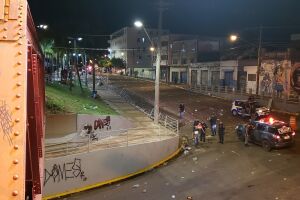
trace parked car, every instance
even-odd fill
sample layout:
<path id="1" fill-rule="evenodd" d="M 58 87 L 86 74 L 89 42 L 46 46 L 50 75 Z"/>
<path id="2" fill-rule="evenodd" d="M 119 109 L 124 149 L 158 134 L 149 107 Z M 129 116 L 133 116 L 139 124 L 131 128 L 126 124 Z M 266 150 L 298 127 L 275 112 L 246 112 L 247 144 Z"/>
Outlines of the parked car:
<path id="1" fill-rule="evenodd" d="M 252 122 L 252 128 L 249 132 L 249 142 L 250 142 L 261 145 L 266 151 L 270 151 L 274 148 L 278 148 L 287 147 L 293 145 L 295 140 L 295 133 L 288 124 L 282 121 L 276 120 L 272 118 L 265 118 L 258 121 L 256 121 Z M 243 141 L 245 140 L 245 128 L 246 124 L 241 124 L 236 127 L 236 132 L 239 139 Z"/>
<path id="2" fill-rule="evenodd" d="M 269 109 L 266 107 L 261 106 L 255 101 L 240 100 L 234 100 L 232 104 L 231 111 L 233 116 L 250 117 L 250 107 L 253 106 L 255 107 L 255 112 L 256 118 L 258 118 L 267 117 L 270 113 L 270 109 Z"/>

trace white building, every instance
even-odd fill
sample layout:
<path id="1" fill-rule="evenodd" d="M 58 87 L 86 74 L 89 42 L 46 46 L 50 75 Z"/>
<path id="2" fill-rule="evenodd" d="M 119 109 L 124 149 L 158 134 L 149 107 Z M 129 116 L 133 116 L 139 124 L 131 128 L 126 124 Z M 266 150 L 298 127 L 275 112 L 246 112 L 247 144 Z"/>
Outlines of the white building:
<path id="1" fill-rule="evenodd" d="M 151 43 L 144 30 L 134 27 L 125 27 L 111 34 L 109 42 L 110 46 L 110 58 L 114 58 L 112 57 L 124 59 L 126 63 L 127 69 L 127 73 L 132 74 L 136 71 L 139 75 L 145 71 L 144 68 L 151 69 L 153 65 L 151 65 L 153 57 L 153 53 L 150 51 Z M 158 29 L 146 29 L 151 39 L 158 36 Z M 163 35 L 169 32 L 166 30 L 162 30 L 161 33 Z"/>

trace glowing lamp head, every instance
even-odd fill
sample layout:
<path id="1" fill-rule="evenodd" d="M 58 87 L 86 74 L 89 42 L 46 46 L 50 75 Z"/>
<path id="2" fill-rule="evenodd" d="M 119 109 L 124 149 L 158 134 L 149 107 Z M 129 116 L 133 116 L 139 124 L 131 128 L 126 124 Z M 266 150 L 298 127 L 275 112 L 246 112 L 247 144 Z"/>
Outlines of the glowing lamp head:
<path id="1" fill-rule="evenodd" d="M 150 51 L 153 52 L 155 51 L 155 48 L 154 47 L 150 47 Z"/>
<path id="2" fill-rule="evenodd" d="M 143 23 L 140 21 L 135 21 L 134 24 L 135 27 L 139 28 L 143 27 Z"/>
<path id="3" fill-rule="evenodd" d="M 238 38 L 238 36 L 236 35 L 230 35 L 230 41 L 235 42 Z"/>

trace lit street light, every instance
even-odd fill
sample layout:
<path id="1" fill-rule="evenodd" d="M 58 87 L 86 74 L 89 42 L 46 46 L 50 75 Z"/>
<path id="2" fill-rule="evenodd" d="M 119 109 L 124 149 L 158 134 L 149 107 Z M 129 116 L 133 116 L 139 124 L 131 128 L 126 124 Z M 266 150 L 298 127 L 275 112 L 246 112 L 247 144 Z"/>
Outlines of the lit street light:
<path id="1" fill-rule="evenodd" d="M 160 9 L 159 15 L 158 40 L 157 45 L 157 49 L 156 54 L 157 52 L 156 61 L 156 65 L 155 90 L 154 110 L 154 123 L 157 124 L 159 123 L 159 92 L 160 76 L 160 72 L 161 54 L 161 48 L 160 50 L 161 44 L 161 35 L 162 17 L 162 9 Z M 133 24 L 138 28 L 143 28 L 143 29 L 147 36 L 151 44 L 152 50 L 155 51 L 153 42 L 150 37 L 142 22 L 141 21 L 137 21 Z M 150 49 L 151 51 L 151 48 Z"/>
<path id="2" fill-rule="evenodd" d="M 261 51 L 262 37 L 262 27 L 259 27 L 259 40 L 258 44 L 254 44 L 248 41 L 241 38 L 234 34 L 230 35 L 230 41 L 235 42 L 239 39 L 246 42 L 247 43 L 255 47 L 256 49 L 257 47 L 257 66 L 258 64 L 257 68 L 256 83 L 256 93 L 258 96 L 259 92 L 259 77 L 260 73 L 261 57 L 260 59 L 261 55 Z"/>
<path id="3" fill-rule="evenodd" d="M 74 47 L 74 51 L 73 56 L 75 56 L 75 67 L 78 78 L 79 83 L 81 90 L 82 94 L 83 92 L 83 90 L 80 77 L 78 67 L 78 61 L 77 46 L 77 41 L 81 41 L 84 39 L 80 37 L 77 38 L 69 37 L 67 38 L 70 40 L 69 43 L 70 44 L 73 42 L 70 42 L 73 41 Z M 72 90 L 72 71 L 71 69 L 70 82 L 71 82 L 70 85 L 70 90 Z"/>
<path id="4" fill-rule="evenodd" d="M 238 36 L 236 35 L 230 35 L 230 41 L 235 42 L 238 38 Z"/>

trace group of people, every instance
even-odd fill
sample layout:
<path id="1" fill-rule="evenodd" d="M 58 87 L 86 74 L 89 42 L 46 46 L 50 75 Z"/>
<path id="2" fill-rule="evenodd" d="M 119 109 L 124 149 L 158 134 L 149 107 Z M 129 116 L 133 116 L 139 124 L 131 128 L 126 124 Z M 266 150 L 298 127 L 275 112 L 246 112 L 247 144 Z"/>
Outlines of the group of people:
<path id="1" fill-rule="evenodd" d="M 207 124 L 206 126 L 205 122 L 196 120 L 193 125 L 193 137 L 195 146 L 196 146 L 200 143 L 198 142 L 201 141 L 205 142 L 206 138 Z M 218 131 L 219 139 L 219 143 L 223 144 L 224 142 L 225 128 L 223 122 L 219 122 L 219 125 L 217 129 L 217 117 L 214 115 L 212 115 L 209 119 L 211 131 L 211 136 L 216 136 Z"/>
<path id="2" fill-rule="evenodd" d="M 204 121 L 195 120 L 193 126 L 193 138 L 195 146 L 197 146 L 198 145 L 200 141 L 205 142 L 206 140 L 206 132 L 208 127 Z M 211 136 L 216 136 L 218 131 L 219 139 L 219 143 L 223 144 L 224 142 L 225 128 L 223 122 L 220 121 L 217 129 L 217 122 L 218 120 L 216 115 L 214 114 L 207 120 L 210 122 Z M 185 105 L 182 103 L 180 103 L 178 108 L 179 112 L 179 119 L 182 120 L 185 112 Z"/>

